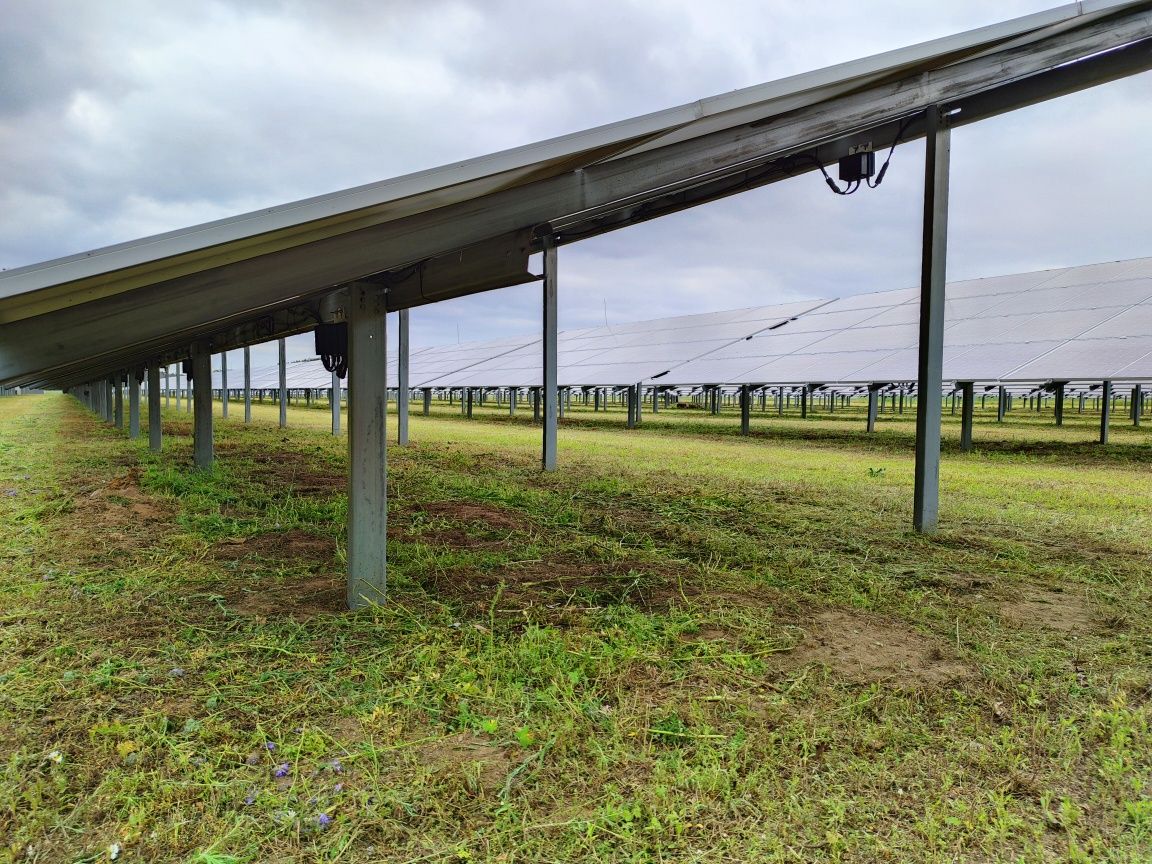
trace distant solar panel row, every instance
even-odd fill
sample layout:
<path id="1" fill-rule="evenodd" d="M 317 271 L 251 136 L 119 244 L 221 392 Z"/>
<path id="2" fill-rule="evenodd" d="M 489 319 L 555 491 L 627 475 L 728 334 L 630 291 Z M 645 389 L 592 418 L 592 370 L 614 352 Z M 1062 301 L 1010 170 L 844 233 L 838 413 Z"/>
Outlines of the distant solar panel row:
<path id="1" fill-rule="evenodd" d="M 560 386 L 619 386 L 650 382 L 665 385 L 707 385 L 905 382 L 917 379 L 919 290 L 914 288 L 668 318 L 560 332 L 558 348 Z M 1012 382 L 1053 380 L 1152 379 L 1152 262 L 1149 258 L 955 282 L 946 287 L 944 378 L 951 381 Z M 526 336 L 421 349 L 410 356 L 410 381 L 413 387 L 529 387 L 541 385 L 541 338 Z M 316 362 L 289 364 L 289 387 L 329 387 L 330 375 Z M 277 369 L 273 367 L 252 373 L 254 388 L 278 387 Z M 389 362 L 389 380 L 395 382 L 395 359 Z"/>

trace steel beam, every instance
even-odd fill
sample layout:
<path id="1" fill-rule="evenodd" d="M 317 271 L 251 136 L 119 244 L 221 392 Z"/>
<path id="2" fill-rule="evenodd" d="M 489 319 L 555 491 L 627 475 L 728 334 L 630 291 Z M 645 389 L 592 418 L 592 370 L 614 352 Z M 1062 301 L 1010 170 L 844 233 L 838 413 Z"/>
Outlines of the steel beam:
<path id="1" fill-rule="evenodd" d="M 212 469 L 214 455 L 213 436 L 212 369 L 212 356 L 210 347 L 206 344 L 199 344 L 193 347 L 192 360 L 193 365 L 194 417 L 194 462 L 197 469 L 208 470 Z"/>
<path id="2" fill-rule="evenodd" d="M 140 431 L 140 385 L 135 368 L 128 371 L 129 423 L 129 438 L 134 441 L 139 437 Z"/>
<path id="3" fill-rule="evenodd" d="M 409 444 L 409 402 L 410 398 L 409 385 L 410 352 L 409 339 L 409 310 L 405 308 L 398 311 L 398 382 L 397 387 L 398 443 L 403 446 Z"/>
<path id="4" fill-rule="evenodd" d="M 160 391 L 160 368 L 158 364 L 154 363 L 148 366 L 148 408 L 149 430 L 149 442 L 150 450 L 154 452 L 160 452 L 162 447 L 162 425 Z"/>
<path id="5" fill-rule="evenodd" d="M 938 105 L 929 106 L 926 118 L 925 170 L 917 393 L 917 412 L 913 523 L 916 531 L 934 534 L 938 523 L 944 319 L 950 148 L 949 120 Z"/>
<path id="6" fill-rule="evenodd" d="M 1133 426 L 1138 428 L 1141 424 L 1141 418 L 1143 407 L 1143 392 L 1140 384 L 1134 384 L 1132 391 L 1131 401 Z"/>
<path id="7" fill-rule="evenodd" d="M 542 292 L 543 406 L 542 467 L 544 471 L 555 471 L 557 466 L 557 405 L 558 363 L 557 359 L 558 337 L 558 278 L 557 269 L 558 259 L 555 238 L 547 235 L 543 240 L 544 279 Z"/>
<path id="8" fill-rule="evenodd" d="M 279 374 L 278 389 L 279 417 L 279 428 L 287 428 L 287 403 L 288 399 L 286 373 L 286 341 L 281 337 L 278 341 L 278 370 Z"/>
<path id="9" fill-rule="evenodd" d="M 745 384 L 740 387 L 739 395 L 740 401 L 741 423 L 741 434 L 747 437 L 750 433 L 750 416 L 752 396 L 751 395 L 750 385 Z"/>
<path id="10" fill-rule="evenodd" d="M 432 393 L 432 388 L 427 387 L 423 389 L 423 416 L 429 416 L 430 412 Z"/>
<path id="11" fill-rule="evenodd" d="M 382 603 L 385 598 L 387 570 L 386 554 L 387 516 L 386 408 L 387 402 L 387 316 L 384 288 L 361 283 L 351 287 L 349 322 L 349 487 L 347 560 L 348 564 L 347 603 L 352 610 L 373 603 Z"/>
<path id="12" fill-rule="evenodd" d="M 331 419 L 331 434 L 334 436 L 339 436 L 341 431 L 341 417 L 342 387 L 341 380 L 335 368 L 331 373 L 331 384 L 329 392 Z"/>
<path id="13" fill-rule="evenodd" d="M 875 384 L 869 384 L 867 394 L 867 410 L 866 433 L 874 433 L 878 413 L 879 395 L 879 386 Z"/>

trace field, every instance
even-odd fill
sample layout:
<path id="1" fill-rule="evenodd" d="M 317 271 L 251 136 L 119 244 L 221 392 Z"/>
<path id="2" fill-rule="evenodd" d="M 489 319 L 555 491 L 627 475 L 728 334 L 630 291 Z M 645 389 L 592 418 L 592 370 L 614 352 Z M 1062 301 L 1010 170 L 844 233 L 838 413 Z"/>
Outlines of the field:
<path id="1" fill-rule="evenodd" d="M 741 438 L 737 413 L 666 410 L 625 431 L 622 412 L 573 411 L 560 427 L 560 472 L 541 474 L 530 404 L 515 419 L 488 405 L 470 422 L 446 404 L 412 420 L 412 445 L 390 448 L 389 602 L 354 614 L 342 612 L 346 442 L 327 434 L 327 412 L 293 407 L 287 431 L 276 428 L 274 406 L 257 404 L 251 427 L 233 417 L 217 424 L 217 468 L 201 475 L 191 468 L 190 414 L 165 410 L 165 451 L 157 457 L 59 394 L 0 400 L 0 861 L 27 862 L 809 862 L 1144 862 L 1152 860 L 1152 531 L 1152 430 L 1131 428 L 1119 410 L 1109 446 L 1096 445 L 1096 417 L 1071 415 L 1059 430 L 1049 414 L 978 415 L 974 453 L 957 452 L 958 418 L 946 416 L 940 533 L 929 538 L 910 531 L 913 415 L 884 415 L 874 436 L 865 435 L 862 409 L 804 419 L 753 414 L 753 436 Z"/>

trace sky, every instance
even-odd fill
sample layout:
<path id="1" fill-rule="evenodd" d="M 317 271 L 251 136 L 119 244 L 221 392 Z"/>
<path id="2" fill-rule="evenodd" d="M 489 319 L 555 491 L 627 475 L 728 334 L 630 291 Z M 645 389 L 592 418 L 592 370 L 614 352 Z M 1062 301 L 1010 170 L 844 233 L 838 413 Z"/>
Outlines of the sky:
<path id="1" fill-rule="evenodd" d="M 543 6 L 505 0 L 205 0 L 191 4 L 146 0 L 4 0 L 0 44 L 0 269 L 16 267 L 383 179 L 587 128 L 1049 8 L 1053 0 L 967 0 L 798 3 L 792 0 L 601 0 Z M 882 187 L 845 198 L 831 195 L 818 175 L 807 175 L 560 249 L 559 316 L 561 329 L 912 286 L 918 283 L 923 145 L 915 141 L 898 147 Z M 948 278 L 959 279 L 1152 255 L 1152 162 L 1146 155 L 1152 132 L 1152 76 L 1145 74 L 953 131 Z M 539 285 L 531 284 L 414 309 L 410 317 L 414 347 L 532 332 L 540 328 Z M 310 335 L 289 340 L 290 359 L 312 355 Z M 274 346 L 253 348 L 253 366 L 275 363 Z"/>

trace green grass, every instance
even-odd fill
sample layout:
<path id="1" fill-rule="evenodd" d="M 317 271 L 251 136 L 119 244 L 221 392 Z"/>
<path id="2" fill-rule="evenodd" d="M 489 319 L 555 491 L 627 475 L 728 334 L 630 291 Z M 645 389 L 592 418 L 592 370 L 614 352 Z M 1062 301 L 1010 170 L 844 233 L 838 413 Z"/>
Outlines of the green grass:
<path id="1" fill-rule="evenodd" d="M 1152 432 L 1116 421 L 1110 446 L 1095 445 L 1096 418 L 1072 415 L 1060 430 L 1044 415 L 979 416 L 973 454 L 956 452 L 957 422 L 947 415 L 940 532 L 932 538 L 910 532 L 913 415 L 884 416 L 875 435 L 864 435 L 862 405 L 831 417 L 753 416 L 754 436 L 740 437 L 736 412 L 663 411 L 629 433 L 621 411 L 572 410 L 561 431 L 561 472 L 541 474 L 530 404 L 515 419 L 488 405 L 469 423 L 447 404 L 412 419 L 412 447 L 390 449 L 389 603 L 355 614 L 341 613 L 346 442 L 326 434 L 327 411 L 292 408 L 289 430 L 277 430 L 273 405 L 255 405 L 255 424 L 219 423 L 217 468 L 205 475 L 192 471 L 188 415 L 167 411 L 165 452 L 157 457 L 60 396 L 0 398 L 0 861 L 75 861 L 123 860 L 195 862 L 336 861 L 704 861 L 1152 861 L 1152 784 L 1149 481 Z"/>

